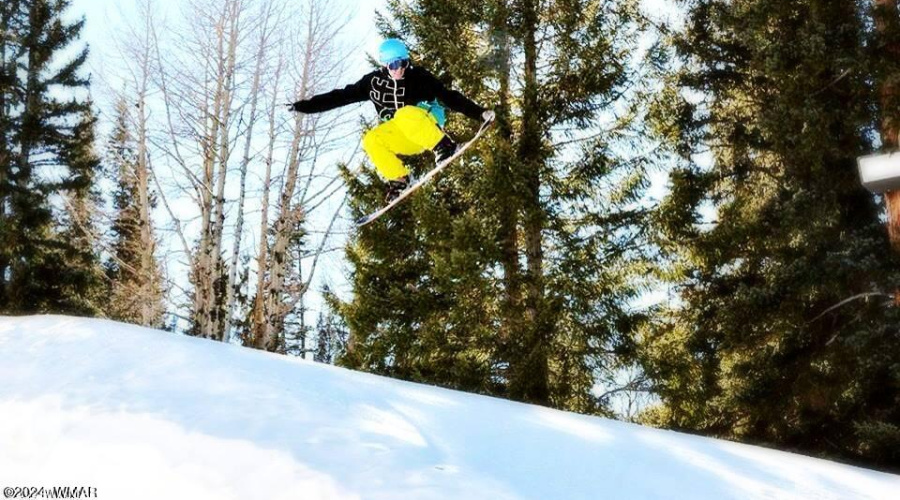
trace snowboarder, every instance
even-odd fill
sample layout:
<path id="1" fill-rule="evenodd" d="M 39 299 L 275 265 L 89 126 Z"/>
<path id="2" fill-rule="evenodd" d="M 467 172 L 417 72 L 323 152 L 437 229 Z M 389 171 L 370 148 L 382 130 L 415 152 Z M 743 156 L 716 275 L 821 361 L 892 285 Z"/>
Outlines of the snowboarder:
<path id="1" fill-rule="evenodd" d="M 388 39 L 379 44 L 378 59 L 383 67 L 364 76 L 356 83 L 288 105 L 292 111 L 308 114 L 322 112 L 353 103 L 372 100 L 382 122 L 365 133 L 362 146 L 379 173 L 387 180 L 386 202 L 396 198 L 409 184 L 409 170 L 398 157 L 419 154 L 429 149 L 433 150 L 437 163 L 452 156 L 457 151 L 457 145 L 443 130 L 445 118 L 443 104 L 475 120 L 493 121 L 495 112 L 481 107 L 457 91 L 449 89 L 427 70 L 411 64 L 407 46 L 400 39 Z"/>

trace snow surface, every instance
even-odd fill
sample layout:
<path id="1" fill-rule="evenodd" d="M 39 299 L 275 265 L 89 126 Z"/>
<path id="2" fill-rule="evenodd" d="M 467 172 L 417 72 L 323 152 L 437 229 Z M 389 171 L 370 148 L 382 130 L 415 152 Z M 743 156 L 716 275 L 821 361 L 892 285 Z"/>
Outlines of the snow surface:
<path id="1" fill-rule="evenodd" d="M 0 487 L 82 486 L 96 488 L 99 499 L 583 499 L 706 498 L 900 499 L 900 477 L 778 451 L 676 433 L 388 379 L 278 355 L 107 321 L 55 316 L 0 318 Z"/>

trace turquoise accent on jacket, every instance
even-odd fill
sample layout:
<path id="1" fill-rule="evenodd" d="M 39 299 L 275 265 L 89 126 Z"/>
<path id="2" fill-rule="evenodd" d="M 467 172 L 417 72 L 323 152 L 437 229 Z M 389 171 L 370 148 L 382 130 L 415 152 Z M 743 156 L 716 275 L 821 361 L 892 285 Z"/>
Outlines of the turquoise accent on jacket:
<path id="1" fill-rule="evenodd" d="M 418 106 L 429 112 L 435 119 L 439 127 L 443 129 L 446 121 L 446 114 L 445 107 L 436 100 L 431 101 L 425 101 L 418 103 Z"/>

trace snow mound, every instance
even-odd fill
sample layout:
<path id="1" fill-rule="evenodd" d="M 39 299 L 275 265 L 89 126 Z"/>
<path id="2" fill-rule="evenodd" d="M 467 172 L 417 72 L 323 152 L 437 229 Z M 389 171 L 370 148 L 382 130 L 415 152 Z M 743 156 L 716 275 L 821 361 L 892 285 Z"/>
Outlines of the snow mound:
<path id="1" fill-rule="evenodd" d="M 100 499 L 467 499 L 636 499 L 653 498 L 722 499 L 726 498 L 871 499 L 900 498 L 900 477 L 777 451 L 665 431 L 388 379 L 229 345 L 107 321 L 55 316 L 0 318 L 0 488 L 71 486 L 93 487 Z"/>

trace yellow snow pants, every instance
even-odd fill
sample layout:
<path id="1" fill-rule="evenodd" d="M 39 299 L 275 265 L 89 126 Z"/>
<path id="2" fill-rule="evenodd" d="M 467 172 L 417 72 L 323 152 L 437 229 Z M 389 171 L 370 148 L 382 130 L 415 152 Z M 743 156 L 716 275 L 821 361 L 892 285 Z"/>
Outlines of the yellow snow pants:
<path id="1" fill-rule="evenodd" d="M 424 109 L 417 106 L 407 105 L 397 110 L 393 118 L 369 130 L 363 137 L 363 148 L 375 166 L 377 171 L 387 180 L 393 180 L 398 179 L 408 174 L 409 170 L 398 157 L 398 155 L 415 155 L 434 148 L 443 137 L 444 133 L 439 127 L 434 117 Z"/>

